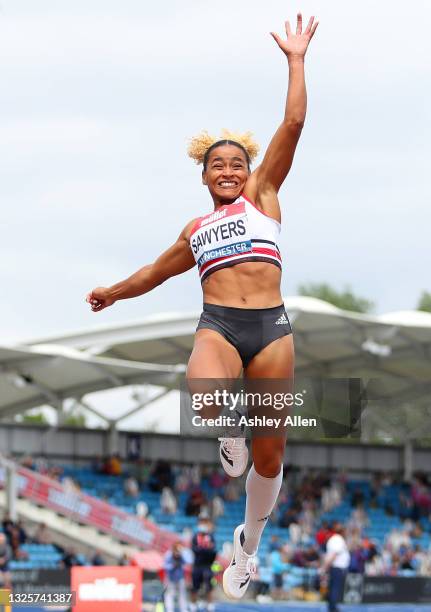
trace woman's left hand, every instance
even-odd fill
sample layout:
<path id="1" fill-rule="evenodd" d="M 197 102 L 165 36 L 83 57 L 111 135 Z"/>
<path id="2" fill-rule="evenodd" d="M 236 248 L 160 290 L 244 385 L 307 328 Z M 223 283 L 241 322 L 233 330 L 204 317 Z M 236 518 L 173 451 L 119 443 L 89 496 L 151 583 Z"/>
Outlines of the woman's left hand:
<path id="1" fill-rule="evenodd" d="M 298 12 L 297 19 L 296 35 L 292 33 L 289 21 L 285 21 L 285 25 L 287 40 L 283 40 L 279 35 L 274 32 L 270 33 L 280 48 L 288 58 L 293 57 L 304 57 L 310 41 L 314 34 L 318 25 L 318 21 L 314 23 L 314 16 L 311 17 L 304 32 L 302 32 L 302 14 Z"/>

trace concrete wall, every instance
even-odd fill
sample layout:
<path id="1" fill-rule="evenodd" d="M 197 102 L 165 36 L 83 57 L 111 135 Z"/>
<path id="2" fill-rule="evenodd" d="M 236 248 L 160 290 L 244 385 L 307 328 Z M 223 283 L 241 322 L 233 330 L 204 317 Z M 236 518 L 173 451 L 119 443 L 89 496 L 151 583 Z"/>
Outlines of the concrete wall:
<path id="1" fill-rule="evenodd" d="M 61 462 L 87 463 L 108 454 L 109 444 L 109 432 L 105 430 L 92 430 L 73 428 L 52 428 L 22 425 L 1 425 L 0 430 L 0 452 L 8 456 L 17 457 L 28 454 Z M 403 471 L 404 453 L 402 446 L 393 447 L 374 445 L 306 443 L 292 442 L 288 444 L 285 456 L 286 462 L 300 468 L 334 469 L 341 468 L 351 471 L 366 473 L 376 471 Z M 163 459 L 176 462 L 209 464 L 218 463 L 218 444 L 216 440 L 201 438 L 189 438 L 156 434 L 138 434 L 134 432 L 119 432 L 118 445 L 119 452 L 123 459 L 128 459 L 128 449 L 139 446 L 141 457 L 148 460 Z M 413 451 L 413 469 L 431 472 L 431 450 L 416 448 Z"/>

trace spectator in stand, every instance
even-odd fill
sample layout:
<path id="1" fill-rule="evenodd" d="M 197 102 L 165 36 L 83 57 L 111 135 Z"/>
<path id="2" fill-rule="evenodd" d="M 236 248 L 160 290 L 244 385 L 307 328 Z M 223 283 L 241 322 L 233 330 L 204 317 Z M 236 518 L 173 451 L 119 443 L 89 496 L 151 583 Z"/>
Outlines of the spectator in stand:
<path id="1" fill-rule="evenodd" d="M 292 543 L 295 546 L 300 544 L 303 538 L 303 532 L 301 527 L 299 523 L 293 522 L 289 524 L 289 539 Z"/>
<path id="2" fill-rule="evenodd" d="M 67 476 L 62 479 L 61 483 L 63 486 L 66 492 L 71 493 L 78 493 L 80 492 L 80 488 L 78 483 L 71 477 Z"/>
<path id="3" fill-rule="evenodd" d="M 431 552 L 426 553 L 422 550 L 417 553 L 418 562 L 419 566 L 419 575 L 424 576 L 431 576 Z"/>
<path id="4" fill-rule="evenodd" d="M 191 484 L 194 485 L 198 486 L 202 481 L 202 469 L 200 465 L 196 464 L 191 467 L 190 474 L 191 480 Z"/>
<path id="5" fill-rule="evenodd" d="M 191 595 L 192 603 L 190 607 L 191 612 L 196 612 L 197 608 L 196 604 L 199 592 L 203 588 L 207 601 L 207 608 L 208 612 L 212 612 L 214 608 L 212 601 L 212 594 L 213 586 L 212 582 L 213 576 L 212 566 L 216 558 L 217 553 L 215 539 L 213 533 L 213 525 L 207 514 L 200 514 L 197 532 L 193 537 L 192 542 L 192 550 L 194 555 L 194 559 L 192 571 L 192 584 Z"/>
<path id="6" fill-rule="evenodd" d="M 20 463 L 23 467 L 27 469 L 34 470 L 36 469 L 35 461 L 34 460 L 30 455 L 25 455 L 27 456 L 23 456 L 20 460 Z"/>
<path id="7" fill-rule="evenodd" d="M 148 463 L 144 459 L 140 458 L 133 464 L 130 471 L 131 475 L 135 477 L 141 487 L 146 485 L 150 475 L 150 467 Z"/>
<path id="8" fill-rule="evenodd" d="M 293 523 L 298 523 L 298 507 L 295 505 L 285 510 L 281 517 L 279 521 L 279 526 L 283 528 L 287 528 Z"/>
<path id="9" fill-rule="evenodd" d="M 179 470 L 175 478 L 175 492 L 178 493 L 187 492 L 189 489 L 191 480 L 190 475 L 190 470 L 186 467 Z"/>
<path id="10" fill-rule="evenodd" d="M 12 554 L 6 535 L 2 532 L 0 532 L 0 586 L 1 586 L 7 589 L 11 588 L 11 576 L 9 572 L 9 562 L 11 558 Z"/>
<path id="11" fill-rule="evenodd" d="M 369 524 L 369 520 L 364 508 L 363 504 L 358 501 L 355 507 L 350 516 L 348 524 L 348 529 L 353 529 L 351 528 L 362 530 Z"/>
<path id="12" fill-rule="evenodd" d="M 12 521 L 9 514 L 5 514 L 2 524 L 4 533 L 11 551 L 11 555 L 14 560 L 24 559 L 28 557 L 27 553 L 23 552 L 20 548 L 27 540 L 27 534 L 20 520 L 16 522 Z"/>
<path id="13" fill-rule="evenodd" d="M 187 560 L 182 550 L 182 546 L 180 542 L 173 543 L 172 550 L 167 552 L 164 560 L 165 580 L 165 604 L 166 612 L 175 612 L 175 597 L 178 596 L 178 607 L 180 612 L 187 612 L 187 594 L 185 580 L 185 567 L 187 564 Z"/>
<path id="14" fill-rule="evenodd" d="M 136 515 L 140 517 L 141 518 L 145 518 L 149 516 L 149 508 L 147 503 L 141 500 L 136 505 Z"/>
<path id="15" fill-rule="evenodd" d="M 27 542 L 28 538 L 27 533 L 25 529 L 21 520 L 20 518 L 16 523 L 16 526 L 15 526 L 18 539 L 19 543 L 19 545 L 25 544 Z"/>
<path id="16" fill-rule="evenodd" d="M 91 469 L 95 472 L 99 474 L 103 474 L 104 472 L 105 463 L 103 459 L 103 457 L 99 456 L 95 458 L 94 458 L 91 463 Z"/>
<path id="17" fill-rule="evenodd" d="M 270 554 L 270 565 L 272 570 L 273 576 L 273 588 L 271 594 L 274 599 L 281 599 L 283 595 L 283 578 L 285 573 L 289 570 L 290 566 L 285 557 L 282 550 L 281 545 L 273 548 L 272 552 Z"/>
<path id="18" fill-rule="evenodd" d="M 228 478 L 224 470 L 219 469 L 215 469 L 212 473 L 210 477 L 210 485 L 213 490 L 217 490 L 221 489 L 227 484 L 228 480 Z"/>
<path id="19" fill-rule="evenodd" d="M 343 525 L 337 521 L 332 524 L 333 535 L 327 541 L 327 549 L 321 573 L 329 571 L 328 598 L 328 608 L 329 612 L 339 612 L 338 604 L 341 600 L 343 592 L 345 578 L 350 564 L 350 554 L 344 536 L 344 530 Z"/>
<path id="20" fill-rule="evenodd" d="M 404 528 L 402 529 L 393 529 L 389 534 L 386 539 L 386 544 L 389 550 L 394 553 L 398 552 L 401 546 L 407 547 L 411 547 L 412 544 L 408 528 Z"/>
<path id="21" fill-rule="evenodd" d="M 102 566 L 106 565 L 105 561 L 101 554 L 101 552 L 100 550 L 96 550 L 94 555 L 91 560 L 91 564 L 94 566 Z"/>
<path id="22" fill-rule="evenodd" d="M 124 552 L 118 563 L 119 566 L 129 566 L 131 563 L 131 558 L 129 554 Z"/>
<path id="23" fill-rule="evenodd" d="M 202 508 L 206 504 L 206 499 L 203 493 L 199 487 L 196 487 L 190 494 L 186 504 L 185 513 L 188 516 L 199 516 Z"/>
<path id="24" fill-rule="evenodd" d="M 382 484 L 382 472 L 378 472 L 373 474 L 371 480 L 370 486 L 371 494 L 371 500 L 370 498 L 371 505 L 375 506 L 378 502 L 378 498 L 381 492 Z"/>
<path id="25" fill-rule="evenodd" d="M 240 497 L 238 479 L 235 479 L 231 478 L 228 482 L 225 488 L 225 490 L 224 497 L 225 501 L 238 501 Z"/>
<path id="26" fill-rule="evenodd" d="M 20 560 L 28 558 L 28 553 L 21 550 L 20 548 L 21 544 L 20 535 L 20 530 L 16 525 L 12 529 L 9 541 L 9 544 L 12 551 L 12 556 L 14 560 Z"/>
<path id="27" fill-rule="evenodd" d="M 415 569 L 414 551 L 411 549 L 400 549 L 400 559 L 399 566 L 400 570 L 405 570 L 414 571 Z"/>
<path id="28" fill-rule="evenodd" d="M 271 537 L 269 544 L 269 553 L 273 552 L 272 551 L 280 549 L 281 546 L 280 541 L 278 536 L 274 534 L 272 534 Z"/>
<path id="29" fill-rule="evenodd" d="M 133 497 L 135 498 L 139 496 L 139 488 L 137 480 L 134 477 L 130 476 L 124 480 L 124 491 L 127 496 Z"/>
<path id="30" fill-rule="evenodd" d="M 320 527 L 315 535 L 315 539 L 320 551 L 325 553 L 326 549 L 326 545 L 327 541 L 332 534 L 332 531 L 330 530 L 328 521 L 323 521 Z"/>
<path id="31" fill-rule="evenodd" d="M 312 499 L 304 501 L 302 510 L 299 516 L 299 526 L 300 524 L 302 534 L 306 534 L 306 535 L 311 537 L 314 530 L 315 518 L 315 503 Z"/>
<path id="32" fill-rule="evenodd" d="M 65 550 L 62 560 L 63 564 L 66 568 L 74 566 L 78 566 L 82 565 L 77 556 L 75 551 L 72 547 L 70 550 Z"/>
<path id="33" fill-rule="evenodd" d="M 350 549 L 350 561 L 349 572 L 352 573 L 365 574 L 365 566 L 367 559 L 367 554 L 366 550 L 362 548 L 361 544 L 357 542 Z"/>
<path id="34" fill-rule="evenodd" d="M 362 492 L 361 488 L 356 488 L 354 492 L 352 494 L 351 501 L 351 505 L 353 508 L 357 508 L 359 506 L 363 507 L 364 501 L 365 500 L 363 490 Z"/>
<path id="35" fill-rule="evenodd" d="M 35 543 L 44 544 L 50 544 L 52 543 L 52 539 L 48 531 L 47 527 L 45 523 L 40 523 L 36 530 L 34 534 L 33 539 Z"/>
<path id="36" fill-rule="evenodd" d="M 6 513 L 3 518 L 2 525 L 3 531 L 8 541 L 9 545 L 11 541 L 14 527 L 15 527 L 15 523 L 11 520 L 10 515 Z"/>
<path id="37" fill-rule="evenodd" d="M 162 512 L 166 514 L 176 514 L 177 510 L 177 501 L 173 492 L 170 487 L 164 487 L 160 499 L 160 504 Z"/>
<path id="38" fill-rule="evenodd" d="M 119 476 L 122 474 L 122 464 L 121 459 L 119 454 L 114 454 L 108 459 L 107 466 L 107 473 L 108 475 Z"/>
<path id="39" fill-rule="evenodd" d="M 418 539 L 422 537 L 423 531 L 422 527 L 419 522 L 416 522 L 412 527 L 412 528 L 410 532 L 411 538 L 416 539 Z"/>
<path id="40" fill-rule="evenodd" d="M 172 488 L 173 484 L 173 475 L 170 463 L 164 460 L 158 460 L 152 472 L 149 479 L 148 485 L 151 491 L 156 492 L 161 492 L 164 487 L 168 487 Z"/>
<path id="41" fill-rule="evenodd" d="M 308 568 L 318 568 L 320 564 L 320 555 L 317 547 L 311 544 L 305 548 L 304 553 L 304 566 Z"/>
<path id="42" fill-rule="evenodd" d="M 211 501 L 211 516 L 213 521 L 217 521 L 218 518 L 224 515 L 224 513 L 225 509 L 223 500 L 221 496 L 219 495 L 215 495 Z"/>
<path id="43" fill-rule="evenodd" d="M 321 496 L 322 510 L 325 512 L 329 512 L 340 504 L 342 499 L 342 486 L 338 481 L 333 480 L 329 487 L 324 487 L 322 490 L 322 498 Z"/>

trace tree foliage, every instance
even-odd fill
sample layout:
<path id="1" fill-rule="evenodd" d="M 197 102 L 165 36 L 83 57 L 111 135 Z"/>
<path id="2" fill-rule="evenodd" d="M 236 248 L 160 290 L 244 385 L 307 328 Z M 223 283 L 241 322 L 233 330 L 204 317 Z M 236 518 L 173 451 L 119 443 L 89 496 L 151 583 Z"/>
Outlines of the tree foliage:
<path id="1" fill-rule="evenodd" d="M 29 412 L 31 413 L 27 413 L 22 416 L 22 423 L 30 424 L 43 425 L 44 425 L 48 424 L 48 420 L 45 415 L 41 412 Z"/>
<path id="2" fill-rule="evenodd" d="M 417 306 L 417 310 L 428 312 L 431 312 L 431 293 L 426 291 L 423 291 L 419 299 L 419 301 Z"/>
<path id="3" fill-rule="evenodd" d="M 86 418 L 84 414 L 80 413 L 76 413 L 76 414 L 69 415 L 64 421 L 64 425 L 69 426 L 75 427 L 79 427 L 83 428 L 86 427 Z"/>
<path id="4" fill-rule="evenodd" d="M 309 283 L 307 284 L 303 284 L 298 287 L 298 292 L 300 295 L 312 297 L 320 299 L 332 304 L 341 309 L 351 311 L 363 313 L 369 313 L 374 307 L 374 303 L 371 301 L 354 294 L 349 287 L 346 287 L 344 291 L 338 291 L 326 283 Z"/>

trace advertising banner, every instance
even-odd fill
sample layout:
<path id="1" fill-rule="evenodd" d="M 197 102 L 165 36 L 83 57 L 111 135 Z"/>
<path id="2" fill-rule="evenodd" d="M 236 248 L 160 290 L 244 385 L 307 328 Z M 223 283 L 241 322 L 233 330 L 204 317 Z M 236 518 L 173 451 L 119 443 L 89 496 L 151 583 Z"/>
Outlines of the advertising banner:
<path id="1" fill-rule="evenodd" d="M 141 612 L 142 590 L 141 571 L 136 567 L 118 567 L 102 566 L 100 567 L 73 567 L 71 573 L 71 590 L 74 594 L 75 604 L 72 612 L 119 612 Z"/>
<path id="2" fill-rule="evenodd" d="M 135 545 L 144 550 L 149 549 L 166 552 L 177 538 L 174 534 L 159 528 L 152 522 L 121 510 L 110 504 L 78 491 L 66 489 L 61 483 L 24 468 L 17 469 L 17 481 L 18 495 L 70 518 L 80 523 L 88 524 L 125 542 Z M 0 484 L 4 479 L 4 472 L 0 471 Z"/>

